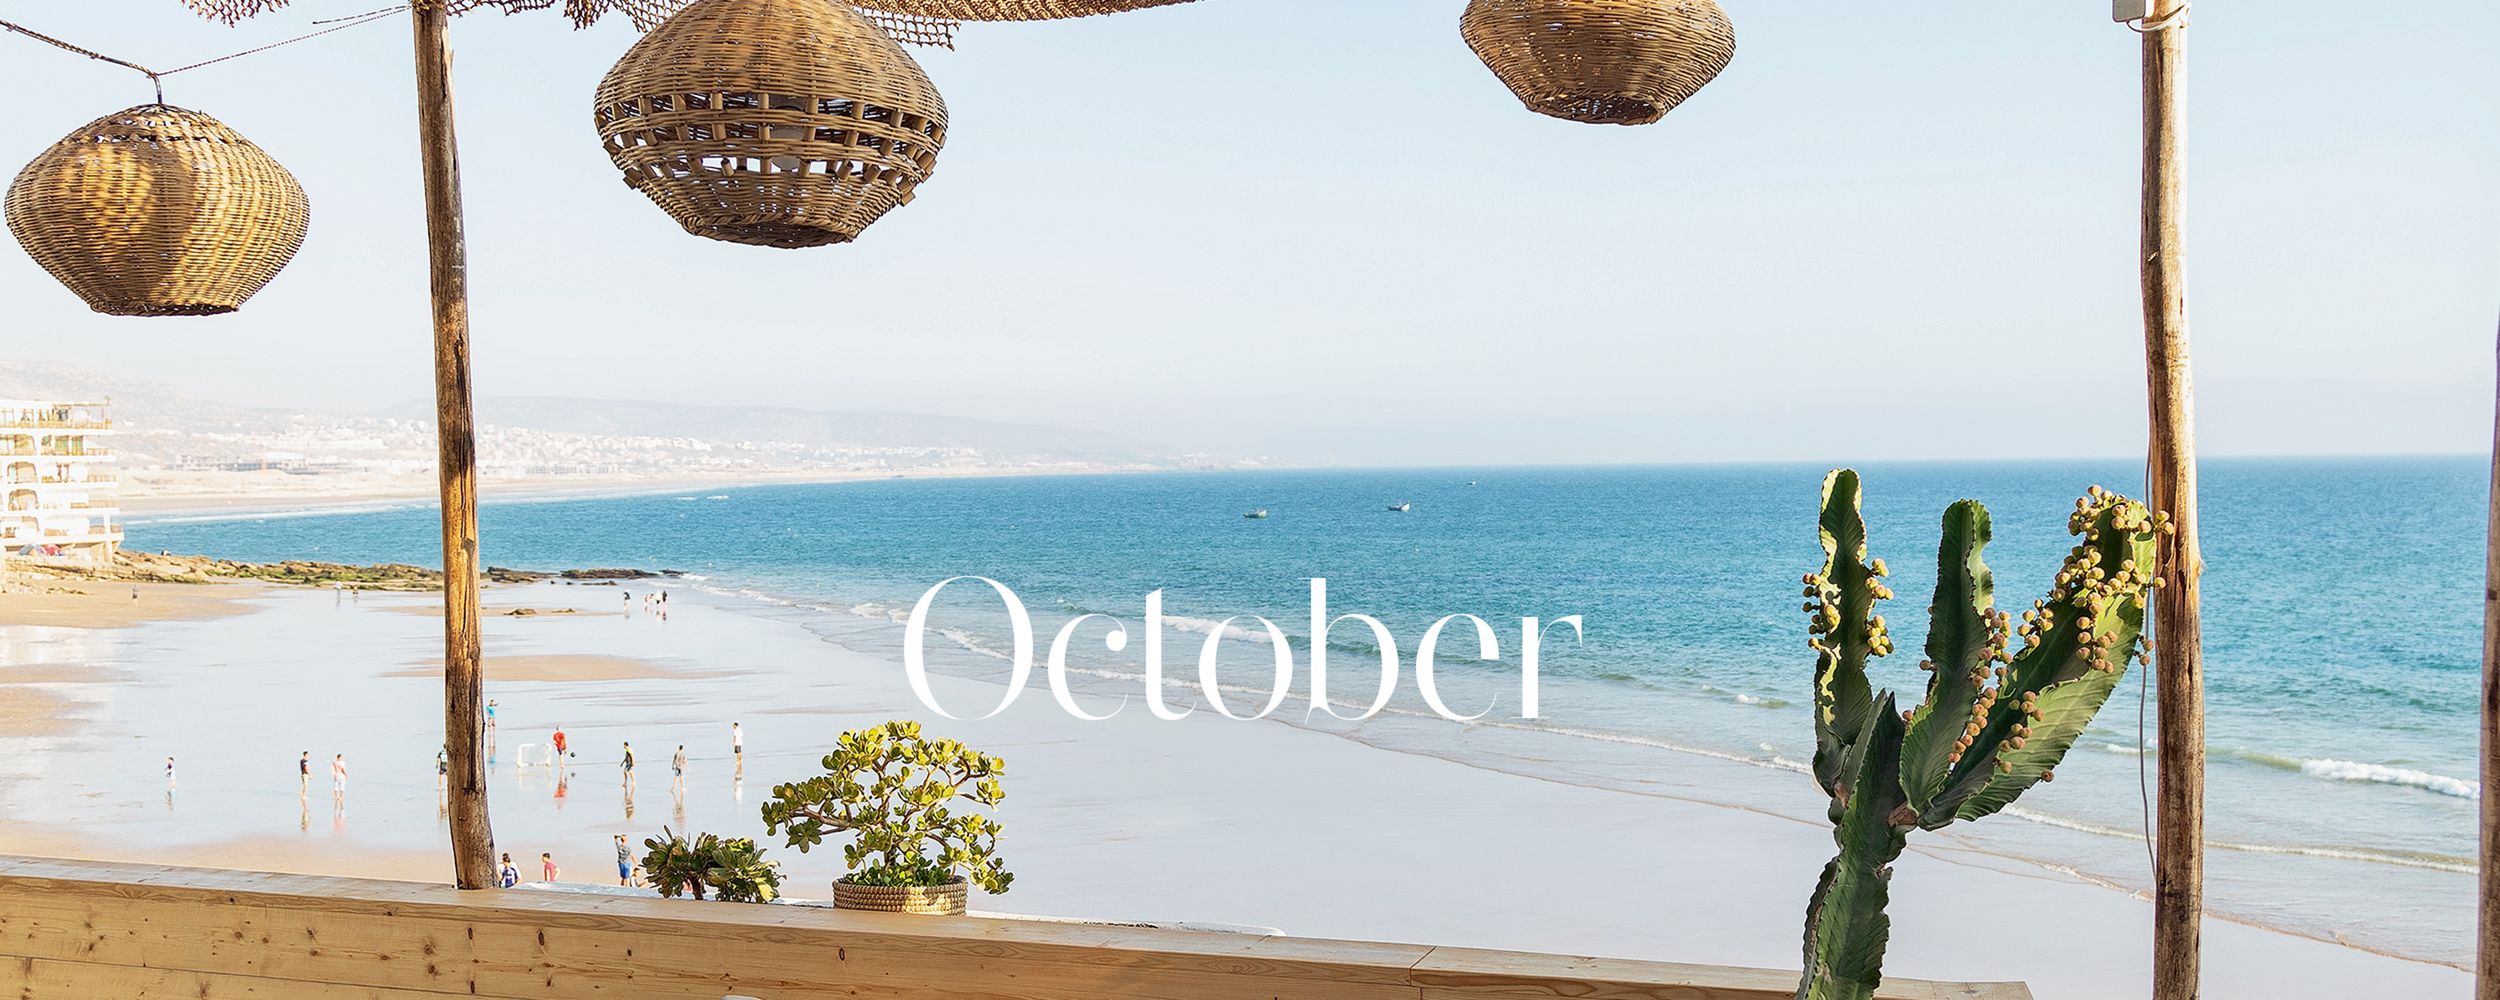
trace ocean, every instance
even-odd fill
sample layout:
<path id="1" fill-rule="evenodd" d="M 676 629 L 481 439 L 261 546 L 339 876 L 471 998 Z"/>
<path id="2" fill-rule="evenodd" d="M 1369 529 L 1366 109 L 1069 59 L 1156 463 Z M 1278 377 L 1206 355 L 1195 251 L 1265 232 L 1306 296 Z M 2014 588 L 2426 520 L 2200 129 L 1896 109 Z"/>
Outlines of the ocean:
<path id="1" fill-rule="evenodd" d="M 1098 612 L 1140 631 L 1147 592 L 1163 592 L 1167 670 L 1176 683 L 1195 682 L 1199 644 L 1226 617 L 1261 615 L 1277 624 L 1307 668 L 1311 578 L 1326 578 L 1330 614 L 1369 613 L 1391 629 L 1407 671 L 1389 713 L 1361 725 L 1313 714 L 1299 697 L 1276 714 L 1283 722 L 1485 767 L 1792 812 L 1812 748 L 1809 653 L 1797 580 L 1820 563 L 1814 523 L 1822 465 L 1218 472 L 861 482 L 581 499 L 490 501 L 482 510 L 482 555 L 492 565 L 539 569 L 616 566 L 684 571 L 686 585 L 753 600 L 760 612 L 802 621 L 830 640 L 900 660 L 900 619 L 940 579 L 980 575 L 1009 586 L 1030 610 L 1043 654 L 1063 621 Z M 2485 467 L 2479 458 L 2208 461 L 2203 470 L 2212 909 L 2225 915 L 2425 960 L 2469 962 L 2477 799 L 2476 706 Z M 1883 608 L 1901 651 L 1878 665 L 1876 680 L 1916 699 L 1926 676 L 1916 669 L 1941 511 L 1963 496 L 1990 506 L 1999 605 L 2018 609 L 2042 594 L 2067 544 L 2066 513 L 2090 484 L 2140 496 L 2143 470 L 2125 462 L 2042 462 L 1863 465 L 1872 553 L 1890 564 L 1899 596 Z M 2006 815 L 1948 830 L 1949 843 L 2053 865 L 2132 891 L 2144 889 L 2149 699 L 2138 669 L 2057 774 Z M 132 517 L 128 545 L 241 559 L 438 564 L 434 511 L 414 505 L 343 511 Z M 1004 678 L 1011 634 L 989 588 L 957 583 L 935 602 L 932 657 L 942 670 Z M 1108 651 L 1097 619 L 1070 646 L 1088 711 L 1139 711 L 1141 642 Z M 1479 664 L 1471 626 L 1445 631 L 1436 670 L 1445 703 L 1484 719 L 1463 725 L 1422 710 L 1411 673 L 1414 643 L 1434 620 L 1465 612 L 1495 628 L 1502 656 Z M 1234 712 L 1257 711 L 1273 670 L 1258 623 L 1244 616 L 1230 626 L 1220 674 Z M 1368 703 L 1379 671 L 1370 629 L 1349 621 L 1328 635 L 1332 698 Z M 1695 756 L 1756 763 L 1780 793 L 1676 785 L 1676 760 Z M 1520 719 L 1520 619 L 1546 621 L 1537 720 Z M 1580 615 L 1584 642 L 1549 623 Z M 1024 697 L 1050 697 L 1038 671 Z"/>

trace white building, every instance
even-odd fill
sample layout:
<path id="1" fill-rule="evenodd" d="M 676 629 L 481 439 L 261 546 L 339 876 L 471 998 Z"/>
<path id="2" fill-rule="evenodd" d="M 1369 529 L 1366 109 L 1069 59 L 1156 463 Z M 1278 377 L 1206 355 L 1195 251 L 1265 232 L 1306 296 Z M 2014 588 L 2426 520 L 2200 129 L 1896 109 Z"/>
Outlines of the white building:
<path id="1" fill-rule="evenodd" d="M 111 427 L 106 403 L 44 402 L 0 399 L 0 499 L 0 556 L 60 556 L 98 564 L 108 561 L 123 539 L 115 498 L 114 457 L 109 446 Z"/>

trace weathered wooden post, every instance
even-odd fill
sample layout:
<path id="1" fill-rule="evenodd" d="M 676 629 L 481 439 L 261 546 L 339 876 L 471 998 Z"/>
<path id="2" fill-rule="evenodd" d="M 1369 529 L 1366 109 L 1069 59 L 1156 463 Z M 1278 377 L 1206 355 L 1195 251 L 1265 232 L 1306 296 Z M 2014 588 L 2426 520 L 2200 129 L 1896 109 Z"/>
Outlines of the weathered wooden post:
<path id="1" fill-rule="evenodd" d="M 2496 398 L 2493 459 L 2486 531 L 2486 585 L 2484 607 L 2483 679 L 2481 693 L 2481 786 L 2485 791 L 2480 801 L 2479 921 L 2475 995 L 2478 1000 L 2500 1000 L 2500 855 L 2500 800 L 2489 792 L 2500 785 L 2500 398 Z"/>
<path id="2" fill-rule="evenodd" d="M 2194 1000 L 2199 990 L 2205 751 L 2199 589 L 2202 566 L 2199 548 L 2193 410 L 2181 232 L 2183 110 L 2180 82 L 2187 0 L 2152 0 L 2142 21 L 2143 141 L 2140 265 L 2144 319 L 2149 423 L 2148 502 L 2167 514 L 2176 531 L 2162 538 L 2160 559 L 2164 580 L 2154 599 L 2155 667 L 2158 679 L 2158 775 L 2153 982 L 2154 1000 Z"/>
<path id="3" fill-rule="evenodd" d="M 444 580 L 444 713 L 448 761 L 448 811 L 457 885 L 466 890 L 496 885 L 493 837 L 487 807 L 483 738 L 483 696 L 475 443 L 471 387 L 465 247 L 445 0 L 419 0 L 411 6 L 430 265 Z"/>

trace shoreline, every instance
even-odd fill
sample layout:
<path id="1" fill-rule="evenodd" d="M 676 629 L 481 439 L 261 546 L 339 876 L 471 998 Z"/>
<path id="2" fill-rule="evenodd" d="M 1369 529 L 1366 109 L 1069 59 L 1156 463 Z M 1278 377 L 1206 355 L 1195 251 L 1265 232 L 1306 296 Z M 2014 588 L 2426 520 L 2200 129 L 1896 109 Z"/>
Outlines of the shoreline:
<path id="1" fill-rule="evenodd" d="M 1176 724 L 1130 712 L 1107 724 L 1075 724 L 1043 699 L 1024 701 L 997 719 L 943 723 L 943 732 L 1016 762 L 1006 809 L 1019 890 L 988 908 L 1109 919 L 1184 919 L 1281 927 L 1297 934 L 1787 966 L 1806 885 L 1830 851 L 1828 830 L 1787 810 L 1680 794 L 1673 777 L 1711 794 L 1755 784 L 1798 799 L 1751 765 L 1703 759 L 1679 762 L 1642 794 L 1508 771 L 1286 724 L 1250 727 L 1200 714 Z M 250 617 L 159 622 L 162 635 L 99 660 L 137 680 L 110 679 L 127 714 L 68 742 L 124 747 L 98 758 L 80 752 L 40 779 L 89 803 L 40 826 L 0 825 L 0 846 L 231 866 L 281 856 L 295 867 L 426 873 L 439 836 L 430 800 L 433 712 L 408 709 L 433 693 L 424 677 L 387 678 L 407 662 L 358 655 L 336 676 L 306 677 L 300 665 L 336 662 L 322 647 L 423 652 L 439 642 L 417 594 L 371 594 L 343 606 L 311 590 L 263 587 Z M 729 678 L 620 676 L 492 686 L 504 701 L 503 752 L 519 757 L 545 726 L 570 728 L 581 753 L 560 775 L 500 763 L 492 785 L 500 843 L 519 860 L 551 848 L 574 881 L 600 881 L 618 793 L 613 748 L 627 738 L 655 761 L 681 741 L 695 758 L 695 793 L 670 802 L 664 769 L 643 768 L 647 818 L 635 818 L 634 781 L 624 783 L 626 830 L 649 833 L 663 824 L 745 834 L 764 788 L 810 766 L 833 732 L 887 717 L 922 715 L 886 656 L 845 646 L 764 602 L 686 588 L 670 616 L 499 616 L 505 607 L 563 604 L 559 583 L 489 588 L 488 644 L 504 654 L 688 659 L 747 671 Z M 1936 837 L 1915 842 L 1895 883 L 1896 975 L 2029 979 L 2045 998 L 2132 996 L 2134 928 L 2149 921 L 2149 905 L 2085 879 Z M 2208 925 L 2217 996 L 2343 996 L 2369 983 L 2440 994 L 2464 978 L 2451 969 L 2217 919 Z M 1933 933 L 1965 920 L 1966 901 L 2010 892 L 2069 909 L 2092 942 L 2047 955 L 1974 954 Z M 249 731 L 166 732 L 163 713 L 251 683 L 252 675 L 304 678 L 291 687 L 230 693 L 293 734 L 283 747 Z M 321 791 L 251 776 L 288 768 L 300 743 L 316 760 L 342 745 L 359 768 L 353 821 Z M 1552 864 L 1497 864 L 1537 856 L 1614 869 L 1610 893 L 1551 894 Z M 932 680 L 949 705 L 996 699 L 998 684 L 941 671 Z M 800 885 L 829 877 L 836 860 L 774 849 Z M 729 788 L 723 728 L 728 717 L 745 721 L 751 746 Z M 182 648 L 239 646 L 212 679 L 193 676 Z M 149 787 L 159 752 L 185 760 L 182 792 Z M 1313 881 L 1388 890 L 1355 894 L 1302 892 Z M 1132 869 L 1165 873 L 1149 881 L 1103 877 Z M 0 805 L 24 778 L 0 773 Z M 115 734 L 135 724 L 136 746 Z"/>
<path id="2" fill-rule="evenodd" d="M 2069 860 L 2009 848 L 1992 835 L 1985 844 L 1972 836 L 1970 825 L 1913 836 L 1905 850 L 1947 864 L 1986 868 L 1984 864 L 1956 857 L 1970 855 L 2031 868 L 2043 874 L 2075 879 L 2128 899 L 2150 904 L 2152 892 L 2083 869 Z M 1483 759 L 1392 740 L 1365 739 L 1355 730 L 1292 720 L 1280 715 L 1253 721 L 1303 733 L 1324 735 L 1365 749 L 1441 761 L 1483 773 L 1607 792 L 1626 792 L 1619 784 L 1600 780 L 1582 781 L 1547 769 L 1500 767 Z M 1503 721 L 1477 721 L 1466 726 L 1507 730 L 1540 738 L 1624 742 L 1690 760 L 1740 768 L 1758 775 L 1810 774 L 1803 765 L 1653 739 L 1633 739 L 1614 734 L 1582 732 L 1565 727 Z M 2218 908 L 2208 902 L 2205 918 L 2297 940 L 2340 947 L 2414 965 L 2472 973 L 2471 963 L 2410 954 L 2349 940 L 2338 933 L 2309 931 Z M 700 576 L 684 581 L 715 598 L 745 607 L 745 613 L 769 621 L 785 620 L 775 609 L 844 614 L 819 603 L 717 586 Z M 1741 811 L 1823 832 L 1829 830 L 1817 799 L 1813 816 L 1741 801 L 1734 795 L 1682 795 L 1656 790 L 1631 792 L 1711 808 Z M 2082 828 L 2065 821 L 2010 810 L 2009 819 L 2101 837 L 2114 837 L 2141 845 L 2145 838 L 2128 832 Z M 976 649 L 968 672 L 932 664 L 932 671 L 1000 691 L 1006 685 L 979 675 L 990 668 Z M 2302 852 L 2208 840 L 2207 851 L 2270 854 Z M 1094 680 L 1125 684 L 1143 682 L 1143 675 L 1078 670 Z M 849 617 L 900 636 L 902 625 L 889 619 L 853 612 Z M 846 639 L 818 632 L 821 641 L 864 655 L 879 655 Z M 1194 681 L 1167 679 L 1165 684 L 1181 700 L 1195 695 Z M 2399 863 L 2374 857 L 2327 855 L 2335 860 L 2357 863 Z M 1226 693 L 1255 696 L 1264 692 L 1227 686 Z M 1332 702 L 1357 711 L 1366 706 L 1332 698 Z M 2452 867 L 2433 865 L 2428 870 L 2453 873 Z M 1081 695 L 1089 689 L 1082 681 L 1073 687 Z M 1295 689 L 1296 699 L 1307 697 L 1307 690 Z"/>

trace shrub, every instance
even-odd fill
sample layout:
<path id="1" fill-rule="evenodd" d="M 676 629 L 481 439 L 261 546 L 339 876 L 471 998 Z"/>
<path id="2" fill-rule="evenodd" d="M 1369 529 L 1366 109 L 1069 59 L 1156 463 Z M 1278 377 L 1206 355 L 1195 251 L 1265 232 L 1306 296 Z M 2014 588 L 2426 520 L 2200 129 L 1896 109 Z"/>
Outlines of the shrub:
<path id="1" fill-rule="evenodd" d="M 972 750 L 955 741 L 926 739 L 916 722 L 897 721 L 841 735 L 836 751 L 821 759 L 825 774 L 799 782 L 776 786 L 762 810 L 768 833 L 785 833 L 788 845 L 805 853 L 832 834 L 851 833 L 854 840 L 844 846 L 848 882 L 855 885 L 935 887 L 950 884 L 959 877 L 992 893 L 1006 893 L 1013 878 L 995 855 L 1000 826 L 984 812 L 955 810 L 959 802 L 995 807 L 1003 798 L 1004 760 Z"/>

